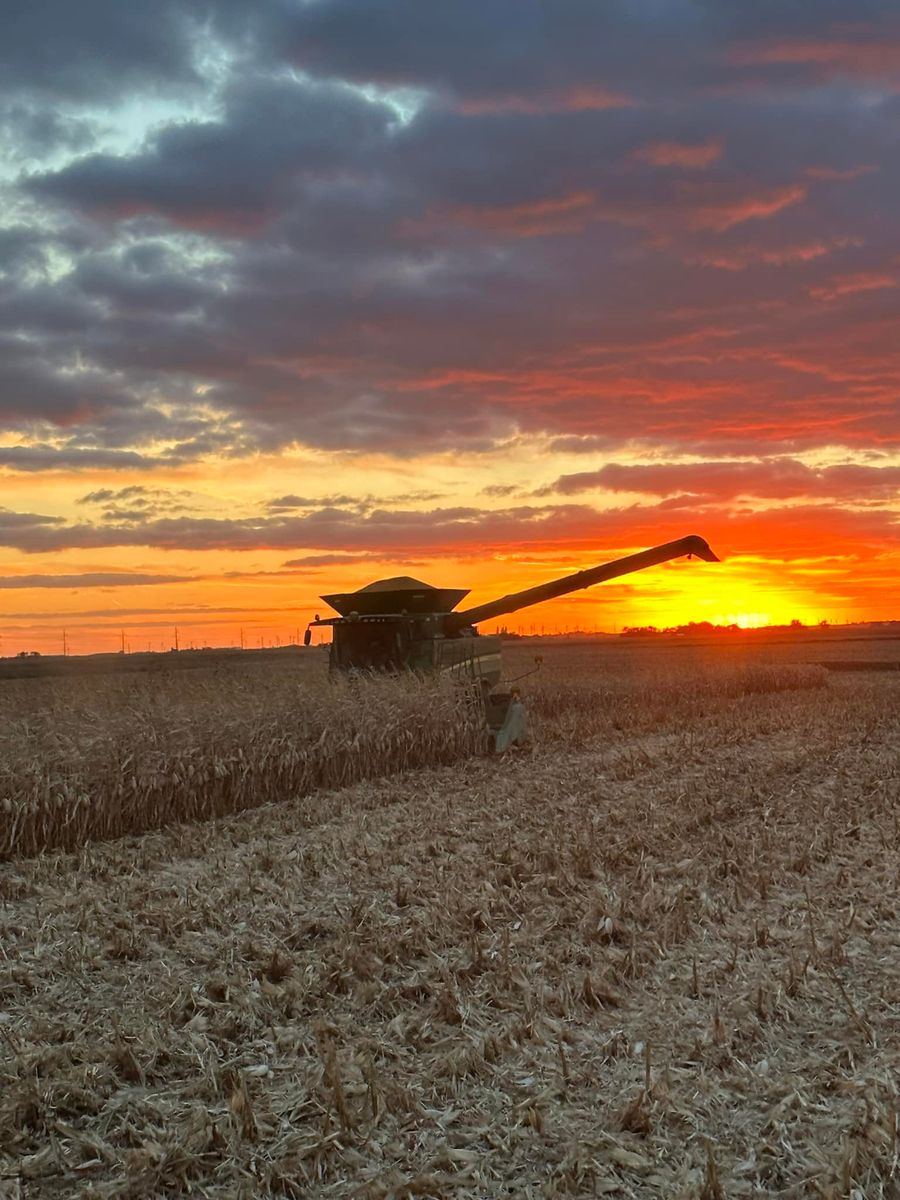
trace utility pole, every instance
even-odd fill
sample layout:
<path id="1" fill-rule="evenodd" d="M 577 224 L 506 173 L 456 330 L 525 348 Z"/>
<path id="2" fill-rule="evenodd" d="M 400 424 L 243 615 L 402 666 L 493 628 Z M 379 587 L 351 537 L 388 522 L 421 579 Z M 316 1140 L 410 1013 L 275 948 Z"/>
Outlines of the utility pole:
<path id="1" fill-rule="evenodd" d="M 242 626 L 240 632 L 240 646 L 241 650 L 244 650 L 244 630 Z"/>
<path id="2" fill-rule="evenodd" d="M 178 629 L 176 626 L 174 631 L 175 635 L 175 647 L 176 653 L 179 649 L 179 636 Z"/>
<path id="3" fill-rule="evenodd" d="M 124 629 L 120 630 L 121 638 L 121 648 L 120 652 L 124 655 L 126 651 L 125 648 L 125 634 Z"/>
<path id="4" fill-rule="evenodd" d="M 68 654 L 68 650 L 67 633 L 64 628 L 62 632 L 63 650 L 63 655 L 65 658 Z"/>

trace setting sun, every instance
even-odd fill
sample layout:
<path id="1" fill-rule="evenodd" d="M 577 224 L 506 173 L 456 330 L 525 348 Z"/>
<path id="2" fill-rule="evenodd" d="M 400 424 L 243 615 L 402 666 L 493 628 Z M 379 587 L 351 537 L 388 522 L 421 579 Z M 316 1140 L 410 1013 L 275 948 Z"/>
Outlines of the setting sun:
<path id="1" fill-rule="evenodd" d="M 728 614 L 720 621 L 715 622 L 721 624 L 730 625 L 734 624 L 743 629 L 762 627 L 773 623 L 768 613 L 740 613 L 736 614 Z"/>

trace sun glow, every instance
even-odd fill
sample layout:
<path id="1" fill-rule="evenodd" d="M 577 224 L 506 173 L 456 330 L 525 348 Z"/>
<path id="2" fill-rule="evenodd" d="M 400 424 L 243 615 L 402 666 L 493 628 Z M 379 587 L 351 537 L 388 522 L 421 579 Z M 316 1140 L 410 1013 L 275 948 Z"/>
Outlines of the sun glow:
<path id="1" fill-rule="evenodd" d="M 718 624 L 735 625 L 743 629 L 758 628 L 772 624 L 770 614 L 766 612 L 744 612 L 735 614 L 729 614 L 714 622 Z"/>

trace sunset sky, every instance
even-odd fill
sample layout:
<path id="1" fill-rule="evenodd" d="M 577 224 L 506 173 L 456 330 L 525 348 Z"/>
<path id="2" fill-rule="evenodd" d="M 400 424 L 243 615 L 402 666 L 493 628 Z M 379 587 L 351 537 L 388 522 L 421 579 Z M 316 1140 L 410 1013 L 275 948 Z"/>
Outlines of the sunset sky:
<path id="1" fill-rule="evenodd" d="M 7 5 L 0 52 L 0 654 L 61 651 L 64 627 L 72 652 L 170 647 L 177 625 L 183 645 L 289 640 L 322 605 L 317 597 L 397 573 L 472 590 L 474 602 L 693 532 L 708 538 L 723 564 L 673 563 L 523 614 L 522 627 L 611 629 L 696 620 L 759 622 L 900 619 L 900 8 L 895 0 L 452 0 L 79 0 Z"/>

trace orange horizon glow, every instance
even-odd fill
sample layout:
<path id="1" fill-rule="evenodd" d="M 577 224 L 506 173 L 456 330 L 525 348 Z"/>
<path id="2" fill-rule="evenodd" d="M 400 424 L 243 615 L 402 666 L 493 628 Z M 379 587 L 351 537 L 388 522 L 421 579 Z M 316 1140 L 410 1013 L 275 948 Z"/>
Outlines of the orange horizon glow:
<path id="1" fill-rule="evenodd" d="M 694 530 L 674 523 L 639 541 L 590 553 L 582 545 L 468 552 L 455 558 L 409 555 L 393 560 L 387 555 L 285 570 L 283 552 L 258 552 L 250 565 L 238 554 L 151 554 L 139 549 L 117 554 L 116 571 L 170 574 L 176 582 L 122 586 L 19 588 L 0 592 L 4 613 L 0 635 L 0 655 L 9 656 L 31 649 L 46 654 L 62 653 L 63 635 L 70 654 L 172 649 L 177 638 L 181 648 L 285 645 L 298 641 L 314 614 L 332 615 L 320 595 L 332 591 L 353 590 L 377 579 L 406 573 L 435 586 L 470 586 L 467 606 L 575 572 Z M 783 560 L 756 554 L 728 554 L 724 540 L 710 532 L 709 541 L 725 560 L 717 564 L 677 560 L 485 623 L 481 632 L 509 631 L 550 635 L 574 631 L 616 633 L 628 626 L 668 627 L 704 621 L 750 629 L 764 626 L 889 619 L 898 614 L 889 606 L 876 604 L 883 587 L 879 578 L 865 584 L 876 603 L 859 603 L 866 591 L 856 584 L 859 560 L 828 555 Z M 61 557 L 17 560 L 14 575 L 35 577 L 51 567 L 64 579 L 69 577 L 60 560 L 75 558 L 69 551 Z M 106 580 L 111 569 L 106 555 L 94 554 L 71 565 Z M 314 631 L 314 642 L 329 640 L 326 631 Z"/>
<path id="2" fill-rule="evenodd" d="M 407 574 L 435 586 L 471 588 L 467 602 L 476 605 L 694 532 L 706 537 L 722 563 L 672 561 L 521 612 L 484 627 L 553 633 L 576 629 L 611 633 L 628 626 L 666 627 L 703 621 L 747 627 L 888 620 L 900 616 L 895 600 L 900 554 L 888 540 L 895 518 L 892 491 L 900 487 L 900 456 L 867 457 L 834 450 L 816 457 L 664 462 L 635 451 L 587 471 L 584 450 L 520 437 L 511 451 L 499 450 L 477 462 L 441 454 L 414 466 L 375 455 L 348 457 L 338 469 L 327 455 L 230 464 L 218 479 L 200 464 L 165 472 L 58 474 L 51 494 L 30 475 L 2 475 L 7 508 L 42 515 L 36 535 L 49 543 L 47 550 L 0 552 L 0 655 L 61 652 L 63 635 L 74 654 L 127 649 L 169 650 L 178 634 L 181 645 L 240 645 L 295 642 L 315 612 L 327 613 L 321 594 L 357 589 L 376 579 Z M 140 544 L 170 538 L 199 540 L 196 549 Z M 339 494 L 341 479 L 352 479 L 356 501 Z M 214 543 L 248 536 L 256 544 L 245 548 Z M 104 545 L 111 540 L 129 538 L 136 524 L 136 545 Z M 815 491 L 847 493 L 839 506 Z M 704 490 L 670 505 L 665 495 Z M 301 468 L 309 495 L 295 496 Z M 145 505 L 128 516 L 128 503 Z M 155 514 L 144 535 L 146 513 Z"/>

